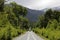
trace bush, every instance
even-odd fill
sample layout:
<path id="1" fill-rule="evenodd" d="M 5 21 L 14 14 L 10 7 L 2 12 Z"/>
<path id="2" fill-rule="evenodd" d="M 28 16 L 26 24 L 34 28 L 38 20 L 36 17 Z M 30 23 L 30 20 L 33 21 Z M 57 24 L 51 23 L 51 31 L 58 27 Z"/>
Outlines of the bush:
<path id="1" fill-rule="evenodd" d="M 14 37 L 15 37 L 24 32 L 23 30 L 17 29 L 11 26 L 12 27 L 8 27 L 2 28 L 0 30 L 0 40 L 10 40 Z"/>
<path id="2" fill-rule="evenodd" d="M 60 40 L 60 31 L 59 30 L 55 30 L 47 29 L 41 28 L 43 29 L 36 28 L 34 29 L 33 29 L 36 34 L 37 32 L 37 34 L 46 38 L 48 38 L 46 40 L 48 39 L 53 40 Z"/>

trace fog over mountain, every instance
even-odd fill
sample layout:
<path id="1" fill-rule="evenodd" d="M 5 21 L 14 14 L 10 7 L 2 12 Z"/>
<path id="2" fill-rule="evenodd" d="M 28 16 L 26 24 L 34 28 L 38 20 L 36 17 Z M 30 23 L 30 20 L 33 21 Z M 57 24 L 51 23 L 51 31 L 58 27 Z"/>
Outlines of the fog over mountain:
<path id="1" fill-rule="evenodd" d="M 27 8 L 27 12 L 28 10 L 26 17 L 27 19 L 28 17 L 29 21 L 34 22 L 38 20 L 38 17 L 44 14 L 45 10 L 49 9 L 47 8 L 46 8 L 42 10 L 35 10 Z M 60 10 L 60 7 L 54 7 L 50 9 L 56 10 Z"/>
<path id="2" fill-rule="evenodd" d="M 60 10 L 60 0 L 17 0 L 19 1 L 15 0 L 10 0 L 11 2 L 14 1 L 18 4 L 23 6 L 27 8 L 28 12 L 26 17 L 31 21 L 36 21 L 38 18 L 38 16 L 44 14 L 44 10 L 45 11 L 50 8 L 54 9 L 55 10 Z M 8 3 L 9 3 L 9 2 L 8 1 Z"/>
<path id="3" fill-rule="evenodd" d="M 38 10 L 28 9 L 27 7 L 28 13 L 27 11 L 27 16 L 26 16 L 29 20 L 30 21 L 34 22 L 34 21 L 38 20 L 38 17 L 43 14 L 44 14 L 44 10 Z"/>
<path id="4" fill-rule="evenodd" d="M 15 0 L 8 0 L 10 1 L 14 1 L 18 4 L 31 9 L 40 10 L 47 8 L 57 7 L 60 6 L 60 0 L 17 0 L 19 1 Z"/>

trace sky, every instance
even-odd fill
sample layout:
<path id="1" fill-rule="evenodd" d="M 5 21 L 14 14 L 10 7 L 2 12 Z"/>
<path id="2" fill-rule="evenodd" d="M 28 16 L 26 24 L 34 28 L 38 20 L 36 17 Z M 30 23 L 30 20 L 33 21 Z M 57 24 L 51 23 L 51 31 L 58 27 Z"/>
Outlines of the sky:
<path id="1" fill-rule="evenodd" d="M 47 8 L 60 7 L 60 0 L 11 0 L 13 1 L 17 2 L 16 3 L 28 8 L 32 9 L 39 10 Z"/>

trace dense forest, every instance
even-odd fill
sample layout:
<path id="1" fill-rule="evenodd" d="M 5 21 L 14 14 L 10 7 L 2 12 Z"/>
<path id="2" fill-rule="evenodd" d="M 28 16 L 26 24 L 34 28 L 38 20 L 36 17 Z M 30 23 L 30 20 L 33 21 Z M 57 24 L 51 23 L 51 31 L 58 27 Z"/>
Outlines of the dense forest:
<path id="1" fill-rule="evenodd" d="M 35 24 L 33 28 L 33 31 L 39 35 L 45 37 L 43 38 L 48 38 L 45 40 L 60 40 L 60 11 L 58 10 L 49 9 L 43 14 L 45 15 L 40 16 L 39 19 Z"/>
<path id="2" fill-rule="evenodd" d="M 42 14 L 44 15 L 40 15 L 38 20 L 35 22 L 31 22 L 25 17 L 27 14 L 27 8 L 26 8 L 22 6 L 17 4 L 18 3 L 12 2 L 8 4 L 6 4 L 4 3 L 8 1 L 5 0 L 0 0 L 0 40 L 12 40 L 12 38 L 13 38 L 24 33 L 29 30 L 29 27 L 31 31 L 31 28 L 34 32 L 40 36 L 42 36 L 42 37 L 47 39 L 45 40 L 60 40 L 60 11 L 58 10 L 49 9 Z"/>
<path id="3" fill-rule="evenodd" d="M 22 6 L 17 4 L 18 3 L 12 2 L 8 4 L 6 4 L 4 3 L 8 1 L 4 0 L 0 0 L 0 40 L 12 40 L 12 38 L 17 36 L 23 33 L 27 30 L 28 30 L 29 26 L 28 19 L 26 18 L 25 17 L 27 13 L 27 12 L 26 8 Z"/>

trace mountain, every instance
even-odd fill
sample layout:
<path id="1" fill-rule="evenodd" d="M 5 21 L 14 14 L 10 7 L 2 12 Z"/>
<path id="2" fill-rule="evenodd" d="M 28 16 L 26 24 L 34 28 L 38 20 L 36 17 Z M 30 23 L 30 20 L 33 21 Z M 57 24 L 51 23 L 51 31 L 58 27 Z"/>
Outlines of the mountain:
<path id="1" fill-rule="evenodd" d="M 29 21 L 33 22 L 37 21 L 39 16 L 45 13 L 44 12 L 43 10 L 35 10 L 27 8 L 27 12 L 28 10 L 26 17 L 27 19 L 28 17 Z"/>
<path id="2" fill-rule="evenodd" d="M 52 8 L 52 9 L 60 11 L 60 7 L 56 7 Z"/>
<path id="3" fill-rule="evenodd" d="M 28 17 L 29 21 L 33 22 L 37 21 L 39 16 L 44 14 L 44 12 L 48 9 L 50 8 L 46 8 L 41 10 L 35 10 L 27 8 L 27 12 L 28 10 L 26 17 L 27 19 Z M 56 10 L 59 10 L 60 12 L 60 7 L 54 7 L 50 9 Z"/>
<path id="4" fill-rule="evenodd" d="M 48 8 L 42 9 L 45 11 L 49 9 L 56 10 L 60 11 L 60 7 L 59 6 L 57 7 Z"/>

